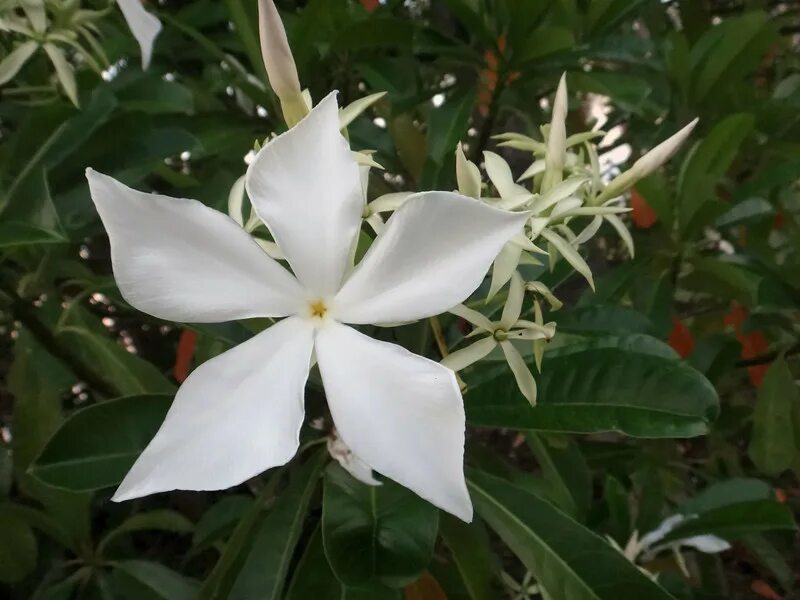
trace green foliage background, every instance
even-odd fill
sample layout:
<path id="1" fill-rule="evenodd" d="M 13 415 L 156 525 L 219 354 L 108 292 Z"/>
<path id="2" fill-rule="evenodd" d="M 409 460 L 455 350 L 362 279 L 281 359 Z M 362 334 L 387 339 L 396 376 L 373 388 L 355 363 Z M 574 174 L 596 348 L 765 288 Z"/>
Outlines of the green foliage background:
<path id="1" fill-rule="evenodd" d="M 549 599 L 797 597 L 799 545 L 793 517 L 800 504 L 800 402 L 796 380 L 800 347 L 800 67 L 797 40 L 800 11 L 794 4 L 754 0 L 477 0 L 389 1 L 371 11 L 357 1 L 279 2 L 302 81 L 316 99 L 338 88 L 341 104 L 383 89 L 389 94 L 348 128 L 355 147 L 372 149 L 391 177 L 372 175 L 371 196 L 402 189 L 455 188 L 454 146 L 461 139 L 474 159 L 495 146 L 491 135 L 506 130 L 537 136 L 560 74 L 566 70 L 571 94 L 569 130 L 587 129 L 591 94 L 609 97 L 607 130 L 621 124 L 633 160 L 696 115 L 701 118 L 691 143 L 664 169 L 636 185 L 632 218 L 637 255 L 631 260 L 614 232 L 603 229 L 586 256 L 598 281 L 596 294 L 562 262 L 555 270 L 529 268 L 568 302 L 556 316 L 559 334 L 545 355 L 537 408 L 530 408 L 502 363 L 482 362 L 467 373 L 468 481 L 478 518 L 467 526 L 389 482 L 377 490 L 359 484 L 327 457 L 319 430 L 304 429 L 305 450 L 291 463 L 226 492 L 166 494 L 121 504 L 109 503 L 110 494 L 160 424 L 177 386 L 172 373 L 182 326 L 157 321 L 126 306 L 111 277 L 107 242 L 82 173 L 90 165 L 137 188 L 196 198 L 221 210 L 255 140 L 283 127 L 276 98 L 267 87 L 257 37 L 254 0 L 186 0 L 147 5 L 164 23 L 150 70 L 140 71 L 137 48 L 117 10 L 96 21 L 110 82 L 76 60 L 76 107 L 45 56 L 37 54 L 0 91 L 0 373 L 0 590 L 9 598 L 288 598 L 525 598 L 523 580 Z M 642 563 L 658 582 L 640 572 L 604 538 L 624 546 L 634 533 L 647 533 L 672 514 L 691 515 L 667 539 L 714 534 L 734 543 L 723 555 L 684 552 L 688 578 L 668 551 Z M 195 365 L 250 337 L 262 324 L 245 322 L 196 327 Z M 396 341 L 439 359 L 426 322 L 398 329 Z M 309 419 L 326 416 L 324 401 L 312 375 L 308 393 Z M 11 53 L 20 39 L 7 30 L 0 35 L 0 60 Z M 462 336 L 457 319 L 443 320 L 446 341 L 454 346 Z M 527 165 L 523 153 L 503 152 L 518 175 Z"/>

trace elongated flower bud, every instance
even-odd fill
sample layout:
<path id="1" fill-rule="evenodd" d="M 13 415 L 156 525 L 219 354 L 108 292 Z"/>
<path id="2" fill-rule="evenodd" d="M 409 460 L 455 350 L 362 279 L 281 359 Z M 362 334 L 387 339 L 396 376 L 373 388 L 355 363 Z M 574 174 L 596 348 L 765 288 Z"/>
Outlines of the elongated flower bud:
<path id="1" fill-rule="evenodd" d="M 597 205 L 607 200 L 618 196 L 632 187 L 638 181 L 652 174 L 672 157 L 689 136 L 699 120 L 696 118 L 682 129 L 638 159 L 629 170 L 616 177 L 594 201 L 593 204 Z"/>
<path id="2" fill-rule="evenodd" d="M 545 171 L 541 186 L 541 192 L 544 193 L 562 181 L 566 149 L 566 120 L 568 104 L 567 96 L 566 73 L 560 79 L 553 106 L 552 118 L 549 130 L 545 160 Z"/>
<path id="3" fill-rule="evenodd" d="M 280 100 L 281 108 L 287 125 L 291 127 L 301 120 L 308 112 L 308 108 L 303 98 L 296 67 L 288 42 L 285 30 L 273 0 L 259 0 L 259 33 L 263 59 L 270 85 Z"/>

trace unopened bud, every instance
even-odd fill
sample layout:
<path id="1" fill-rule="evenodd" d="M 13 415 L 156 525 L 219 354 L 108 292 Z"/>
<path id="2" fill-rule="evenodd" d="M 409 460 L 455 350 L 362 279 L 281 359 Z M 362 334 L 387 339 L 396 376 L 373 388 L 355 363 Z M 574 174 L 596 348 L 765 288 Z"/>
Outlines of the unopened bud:
<path id="1" fill-rule="evenodd" d="M 467 159 L 463 151 L 462 145 L 459 141 L 456 151 L 456 173 L 459 193 L 474 198 L 479 199 L 481 195 L 481 181 L 480 172 L 477 166 Z"/>
<path id="2" fill-rule="evenodd" d="M 551 123 L 549 129 L 545 159 L 545 171 L 541 186 L 541 193 L 546 192 L 562 181 L 566 149 L 566 120 L 568 105 L 566 79 L 565 73 L 560 80 L 554 100 Z"/>
<path id="3" fill-rule="evenodd" d="M 287 125 L 291 127 L 301 120 L 309 111 L 303 97 L 295 63 L 288 42 L 287 36 L 278 12 L 273 0 L 258 0 L 260 41 L 263 59 L 270 85 L 280 100 L 281 108 Z"/>
<path id="4" fill-rule="evenodd" d="M 625 192 L 642 179 L 652 174 L 672 157 L 689 136 L 699 120 L 696 118 L 685 127 L 638 159 L 629 170 L 616 177 L 598 197 L 594 199 L 593 204 L 598 205 Z"/>

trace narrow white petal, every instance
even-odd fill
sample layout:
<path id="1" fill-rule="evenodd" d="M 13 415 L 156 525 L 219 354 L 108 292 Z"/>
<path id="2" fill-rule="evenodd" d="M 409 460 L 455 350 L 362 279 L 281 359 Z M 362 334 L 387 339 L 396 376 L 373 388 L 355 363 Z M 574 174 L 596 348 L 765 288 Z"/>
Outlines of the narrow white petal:
<path id="1" fill-rule="evenodd" d="M 605 218 L 614 228 L 626 246 L 631 257 L 634 258 L 635 254 L 635 248 L 633 239 L 631 233 L 622 221 L 617 215 L 606 215 Z"/>
<path id="2" fill-rule="evenodd" d="M 413 192 L 394 192 L 380 196 L 368 204 L 371 213 L 391 212 L 396 210 L 406 202 L 413 195 Z"/>
<path id="3" fill-rule="evenodd" d="M 544 283 L 537 281 L 533 281 L 526 284 L 526 290 L 542 295 L 550 305 L 551 309 L 555 311 L 561 308 L 563 304 Z"/>
<path id="4" fill-rule="evenodd" d="M 492 261 L 506 242 L 521 229 L 527 217 L 526 213 L 509 213 L 489 207 L 477 200 L 449 192 L 423 192 L 408 199 L 393 215 L 335 299 L 337 318 L 343 322 L 360 324 L 410 321 L 444 312 L 470 295 L 481 283 Z"/>
<path id="5" fill-rule="evenodd" d="M 539 159 L 534 161 L 518 179 L 519 182 L 532 178 L 539 174 L 544 172 L 546 167 L 545 159 Z"/>
<path id="6" fill-rule="evenodd" d="M 694 548 L 702 552 L 711 554 L 725 551 L 731 548 L 730 543 L 720 537 L 712 535 L 700 535 L 680 540 L 676 543 L 680 546 L 686 546 Z"/>
<path id="7" fill-rule="evenodd" d="M 356 100 L 351 103 L 346 107 L 339 110 L 339 125 L 342 130 L 350 124 L 361 114 L 368 108 L 388 93 L 384 92 L 378 92 Z"/>
<path id="8" fill-rule="evenodd" d="M 543 211 L 575 194 L 581 187 L 590 180 L 585 177 L 571 177 L 555 186 L 546 193 L 537 198 L 531 206 L 531 211 L 535 214 L 539 214 Z"/>
<path id="9" fill-rule="evenodd" d="M 243 210 L 243 203 L 245 191 L 245 180 L 244 176 L 240 176 L 236 181 L 230 190 L 228 198 L 228 215 L 241 226 L 244 226 Z"/>
<path id="10" fill-rule="evenodd" d="M 519 264 L 522 253 L 522 247 L 512 242 L 508 242 L 502 249 L 496 258 L 494 262 L 490 287 L 487 297 L 487 301 L 492 299 L 496 294 L 511 278 L 516 269 Z"/>
<path id="11" fill-rule="evenodd" d="M 529 193 L 529 191 L 515 183 L 511 170 L 507 162 L 501 157 L 495 153 L 488 151 L 484 151 L 484 156 L 486 171 L 489 178 L 502 198 L 517 196 L 523 196 Z"/>
<path id="12" fill-rule="evenodd" d="M 576 237 L 574 243 L 577 247 L 589 241 L 598 232 L 602 225 L 603 219 L 601 216 L 596 216 Z"/>
<path id="13" fill-rule="evenodd" d="M 487 332 L 493 332 L 494 328 L 494 323 L 481 313 L 462 304 L 454 306 L 447 311 L 464 319 L 473 325 Z"/>
<path id="14" fill-rule="evenodd" d="M 247 191 L 257 213 L 267 225 L 301 283 L 312 292 L 324 296 L 334 294 L 339 287 L 348 264 L 351 248 L 360 228 L 363 202 L 358 164 L 352 158 L 347 142 L 339 131 L 335 92 L 325 97 L 301 122 L 263 147 L 249 167 L 246 176 Z"/>
<path id="15" fill-rule="evenodd" d="M 144 9 L 141 0 L 117 0 L 118 4 L 129 27 L 140 47 L 142 58 L 142 68 L 147 69 L 151 59 L 154 42 L 162 27 L 160 20 L 156 17 Z"/>
<path id="16" fill-rule="evenodd" d="M 473 343 L 468 346 L 451 353 L 446 357 L 442 359 L 441 364 L 457 372 L 464 369 L 485 357 L 496 347 L 498 342 L 491 335 Z"/>
<path id="17" fill-rule="evenodd" d="M 218 322 L 258 316 L 283 316 L 294 313 L 301 305 L 303 292 L 295 278 L 285 269 L 266 255 L 249 235 L 229 217 L 194 200 L 175 198 L 136 191 L 103 174 L 87 169 L 86 173 L 92 198 L 109 235 L 114 275 L 123 297 L 136 309 L 166 320 L 188 322 Z"/>
<path id="18" fill-rule="evenodd" d="M 480 172 L 477 166 L 466 158 L 461 143 L 459 142 L 456 149 L 456 174 L 459 192 L 467 196 L 479 199 L 481 196 L 481 179 Z"/>
<path id="19" fill-rule="evenodd" d="M 265 470 L 288 462 L 297 451 L 300 429 L 304 414 L 304 391 L 313 345 L 313 327 L 308 321 L 289 317 L 240 345 L 208 361 L 195 370 L 181 387 L 160 429 L 133 466 L 112 499 L 119 501 L 175 489 L 192 490 L 217 490 L 237 485 Z"/>
<path id="20" fill-rule="evenodd" d="M 579 273 L 585 277 L 592 289 L 594 289 L 594 284 L 591 270 L 583 258 L 573 246 L 563 238 L 551 230 L 545 229 L 540 234 L 551 243 L 555 248 Z"/>
<path id="21" fill-rule="evenodd" d="M 521 312 L 524 296 L 524 283 L 519 273 L 515 271 L 512 275 L 511 279 L 511 283 L 506 301 L 502 313 L 500 323 L 501 327 L 505 330 L 509 330 L 515 322 L 519 319 Z"/>
<path id="22" fill-rule="evenodd" d="M 334 323 L 317 331 L 316 351 L 325 390 L 335 425 L 343 440 L 353 452 L 373 469 L 405 486 L 433 504 L 468 522 L 472 519 L 472 505 L 466 488 L 463 471 L 465 420 L 463 402 L 453 371 L 396 345 L 374 340 L 345 325 Z"/>
<path id="23" fill-rule="evenodd" d="M 537 386 L 532 374 L 528 368 L 519 352 L 510 341 L 505 341 L 500 344 L 510 368 L 514 376 L 519 389 L 528 402 L 535 407 L 537 394 Z"/>

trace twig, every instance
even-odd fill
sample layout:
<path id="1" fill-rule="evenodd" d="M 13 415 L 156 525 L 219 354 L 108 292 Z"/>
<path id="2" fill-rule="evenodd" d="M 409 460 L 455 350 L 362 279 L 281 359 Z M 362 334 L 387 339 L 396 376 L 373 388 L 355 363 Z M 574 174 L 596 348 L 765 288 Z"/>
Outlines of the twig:
<path id="1" fill-rule="evenodd" d="M 752 358 L 739 360 L 735 363 L 735 367 L 740 368 L 755 366 L 772 363 L 775 360 L 781 355 L 787 357 L 800 354 L 800 343 L 797 343 L 783 351 L 778 350 L 763 354 Z"/>

